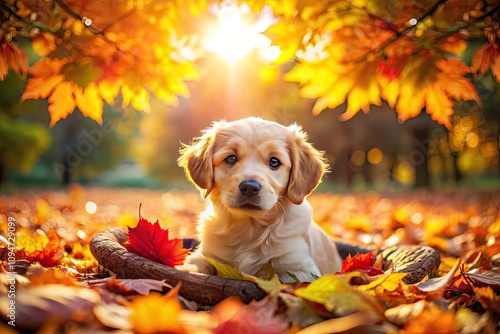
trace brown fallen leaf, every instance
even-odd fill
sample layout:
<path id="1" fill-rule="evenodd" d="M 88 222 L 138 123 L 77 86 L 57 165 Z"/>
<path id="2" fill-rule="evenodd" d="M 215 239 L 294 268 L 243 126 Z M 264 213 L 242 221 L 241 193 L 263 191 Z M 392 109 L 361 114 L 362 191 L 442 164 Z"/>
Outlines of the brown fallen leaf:
<path id="1" fill-rule="evenodd" d="M 284 316 L 275 315 L 275 305 L 268 299 L 264 299 L 258 302 L 253 302 L 248 305 L 243 304 L 237 297 L 230 297 L 215 306 L 211 313 L 220 324 L 212 330 L 214 334 L 239 333 L 266 334 L 281 334 L 285 332 L 288 327 L 287 321 Z"/>
<path id="2" fill-rule="evenodd" d="M 452 284 L 454 276 L 461 263 L 461 259 L 457 259 L 454 265 L 450 271 L 444 276 L 430 279 L 424 282 L 420 282 L 415 285 L 419 290 L 426 292 L 436 292 L 444 289 Z"/>
<path id="3" fill-rule="evenodd" d="M 361 311 L 349 315 L 344 317 L 331 319 L 324 321 L 308 327 L 296 333 L 299 334 L 321 334 L 336 333 L 345 331 L 353 329 L 360 326 L 367 325 L 372 325 L 378 323 L 380 320 L 380 316 L 377 312 L 369 311 Z"/>
<path id="4" fill-rule="evenodd" d="M 473 290 L 476 296 L 484 309 L 500 317 L 500 296 L 496 295 L 492 288 L 488 286 L 489 287 L 479 287 L 481 288 L 474 287 Z"/>
<path id="5" fill-rule="evenodd" d="M 104 326 L 115 329 L 124 330 L 130 330 L 133 328 L 132 324 L 130 320 L 131 309 L 125 306 L 117 304 L 107 303 L 105 304 L 98 304 L 93 308 L 93 312 L 96 317 Z"/>
<path id="6" fill-rule="evenodd" d="M 98 293 L 94 290 L 57 284 L 49 284 L 40 286 L 30 287 L 17 291 L 15 301 L 16 327 L 19 328 L 33 330 L 39 328 L 48 319 L 55 318 L 64 322 L 69 321 L 77 314 L 86 314 L 89 320 L 92 318 L 92 309 L 101 299 Z M 7 320 L 8 308 L 11 299 L 3 298 L 0 301 L 0 311 L 3 317 Z"/>
<path id="7" fill-rule="evenodd" d="M 324 319 L 318 315 L 313 308 L 311 308 L 307 302 L 301 298 L 289 293 L 281 293 L 279 296 L 285 304 L 287 308 L 286 312 L 288 316 L 289 320 L 292 324 L 300 326 L 302 328 L 321 322 Z"/>
<path id="8" fill-rule="evenodd" d="M 417 316 L 421 314 L 425 308 L 427 301 L 421 300 L 411 304 L 402 304 L 386 310 L 385 314 L 388 320 L 395 325 L 402 326 L 412 318 Z"/>
<path id="9" fill-rule="evenodd" d="M 122 288 L 127 292 L 134 291 L 142 295 L 147 295 L 153 290 L 162 292 L 164 288 L 172 289 L 172 286 L 161 280 L 145 279 L 117 279 L 112 282 L 108 282 L 114 284 Z"/>
<path id="10" fill-rule="evenodd" d="M 475 269 L 465 273 L 466 276 L 487 285 L 499 285 L 500 287 L 500 268 L 496 268 L 492 270 L 477 270 Z"/>

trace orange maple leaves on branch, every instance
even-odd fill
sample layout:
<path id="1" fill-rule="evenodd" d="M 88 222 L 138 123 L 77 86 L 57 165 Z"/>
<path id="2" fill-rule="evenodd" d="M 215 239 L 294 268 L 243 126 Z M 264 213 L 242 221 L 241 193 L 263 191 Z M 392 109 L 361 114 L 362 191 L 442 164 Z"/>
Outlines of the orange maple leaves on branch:
<path id="1" fill-rule="evenodd" d="M 59 0 L 55 1 L 9 0 L 0 5 L 2 23 L 0 45 L 14 45 L 13 42 L 24 37 L 30 39 L 34 51 L 42 57 L 29 71 L 30 77 L 21 99 L 48 99 L 52 125 L 65 118 L 77 108 L 85 115 L 101 123 L 104 102 L 111 104 L 119 100 L 123 107 L 130 105 L 139 110 L 148 110 L 150 93 L 170 104 L 175 104 L 178 96 L 189 96 L 184 81 L 199 78 L 198 70 L 192 62 L 195 56 L 187 51 L 181 54 L 181 49 L 191 42 L 190 37 L 183 38 L 182 32 L 178 32 L 184 25 L 182 20 L 200 9 L 195 6 L 184 7 L 181 3 L 152 1 L 139 4 L 129 1 Z M 8 68 L 1 66 L 4 62 L 22 75 L 26 73 L 16 69 L 27 68 L 26 57 L 15 60 L 6 52 L 0 55 L 0 76 L 5 77 Z"/>
<path id="2" fill-rule="evenodd" d="M 371 105 L 381 105 L 383 100 L 396 110 L 401 121 L 419 115 L 424 108 L 437 122 L 451 128 L 450 117 L 454 112 L 454 100 L 480 101 L 470 78 L 492 74 L 500 83 L 500 39 L 499 6 L 496 0 L 425 0 L 417 3 L 408 1 L 369 1 L 365 0 L 337 1 L 295 0 L 271 1 L 240 0 L 233 2 L 234 6 L 246 5 L 257 14 L 266 6 L 271 7 L 277 22 L 265 33 L 282 51 L 275 64 L 286 62 L 294 58 L 299 60 L 285 76 L 286 80 L 300 83 L 303 97 L 317 99 L 313 109 L 315 114 L 347 103 L 342 119 L 350 119 L 360 110 L 368 113 Z M 25 53 L 17 44 L 23 39 L 30 39 L 32 47 L 42 58 L 29 69 L 30 74 L 22 99 L 48 99 L 52 125 L 69 115 L 76 107 L 85 115 L 100 123 L 105 100 L 108 104 L 120 102 L 123 107 L 130 105 L 139 110 L 149 110 L 150 93 L 170 104 L 176 104 L 178 96 L 190 96 L 185 81 L 200 79 L 200 75 L 194 61 L 204 53 L 200 39 L 214 15 L 209 11 L 223 2 L 217 0 L 197 1 L 143 1 L 56 0 L 50 1 L 28 0 L 8 0 L 0 3 L 0 79 L 5 78 L 9 67 L 18 75 L 25 75 L 29 70 Z M 470 65 L 460 59 L 472 40 L 486 40 L 486 44 L 475 50 Z"/>
<path id="3" fill-rule="evenodd" d="M 303 96 L 317 99 L 312 112 L 316 114 L 328 108 L 336 108 L 347 100 L 347 108 L 341 119 L 350 119 L 360 110 L 368 112 L 371 105 L 381 105 L 383 99 L 396 110 L 401 121 L 417 116 L 423 108 L 438 122 L 451 128 L 450 117 L 454 112 L 454 100 L 480 100 L 469 77 L 479 71 L 483 75 L 491 68 L 496 80 L 500 82 L 500 59 L 499 4 L 493 1 L 460 1 L 456 0 L 424 1 L 418 4 L 402 1 L 373 2 L 360 0 L 355 2 L 324 2 L 304 8 L 301 15 L 278 10 L 279 4 L 274 9 L 282 18 L 278 24 L 269 30 L 282 43 L 278 45 L 287 50 L 280 61 L 284 61 L 298 53 L 299 62 L 287 75 L 288 80 L 300 82 Z M 468 47 L 468 39 L 483 37 L 485 33 L 489 44 L 476 51 L 471 68 L 458 58 Z M 300 26 L 304 32 L 302 40 L 294 44 L 287 43 L 281 32 L 285 29 L 292 30 Z"/>

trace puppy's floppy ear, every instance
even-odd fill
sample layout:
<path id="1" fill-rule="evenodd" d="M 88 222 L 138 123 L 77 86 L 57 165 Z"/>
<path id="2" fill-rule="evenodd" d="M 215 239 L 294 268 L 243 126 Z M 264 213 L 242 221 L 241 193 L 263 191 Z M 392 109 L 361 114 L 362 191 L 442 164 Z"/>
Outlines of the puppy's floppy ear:
<path id="1" fill-rule="evenodd" d="M 214 179 L 213 160 L 214 141 L 217 129 L 221 124 L 223 122 L 218 122 L 211 128 L 205 130 L 202 136 L 195 139 L 191 145 L 183 145 L 180 151 L 181 155 L 178 160 L 178 165 L 184 168 L 187 178 L 201 190 L 204 190 L 203 197 L 206 198 L 209 194 L 213 186 Z"/>
<path id="2" fill-rule="evenodd" d="M 300 127 L 296 125 L 292 125 L 287 128 L 292 132 L 292 136 L 289 145 L 290 154 L 292 163 L 286 196 L 291 202 L 298 205 L 302 203 L 305 197 L 313 191 L 318 185 L 328 166 L 323 157 L 322 153 L 314 148 L 311 144 L 307 142 L 307 135 L 302 131 Z"/>

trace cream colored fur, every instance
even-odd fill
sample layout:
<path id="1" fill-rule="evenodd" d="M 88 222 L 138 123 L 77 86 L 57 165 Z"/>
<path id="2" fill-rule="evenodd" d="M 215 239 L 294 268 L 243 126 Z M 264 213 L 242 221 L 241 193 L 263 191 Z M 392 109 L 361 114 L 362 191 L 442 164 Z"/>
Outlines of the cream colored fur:
<path id="1" fill-rule="evenodd" d="M 293 282 L 295 277 L 302 281 L 312 281 L 315 277 L 340 271 L 341 259 L 332 240 L 312 219 L 312 210 L 305 197 L 317 187 L 326 168 L 322 155 L 307 142 L 307 137 L 297 125 L 285 127 L 277 123 L 255 118 L 248 118 L 233 122 L 217 122 L 190 145 L 182 149 L 178 164 L 185 168 L 187 177 L 199 188 L 205 198 L 209 199 L 207 210 L 201 215 L 198 228 L 201 243 L 198 249 L 186 259 L 185 265 L 180 269 L 215 274 L 215 269 L 204 257 L 208 257 L 252 275 L 270 261 L 282 282 Z M 242 182 L 250 180 L 257 182 L 261 189 L 251 197 L 240 190 Z M 275 159 L 279 159 L 279 166 L 275 168 Z"/>

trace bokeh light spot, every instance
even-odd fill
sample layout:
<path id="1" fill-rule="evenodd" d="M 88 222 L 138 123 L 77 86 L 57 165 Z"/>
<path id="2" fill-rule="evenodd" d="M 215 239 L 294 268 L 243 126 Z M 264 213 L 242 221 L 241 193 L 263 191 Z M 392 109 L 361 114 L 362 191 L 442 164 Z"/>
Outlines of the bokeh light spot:
<path id="1" fill-rule="evenodd" d="M 367 159 L 370 163 L 375 165 L 380 163 L 382 160 L 384 155 L 380 148 L 373 148 L 369 150 L 367 154 Z"/>
<path id="2" fill-rule="evenodd" d="M 87 213 L 92 214 L 96 213 L 97 209 L 97 205 L 93 202 L 92 201 L 88 201 L 85 205 L 85 211 L 86 209 Z"/>

